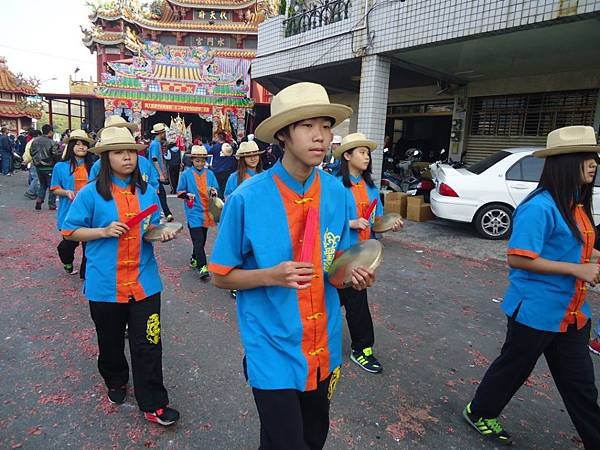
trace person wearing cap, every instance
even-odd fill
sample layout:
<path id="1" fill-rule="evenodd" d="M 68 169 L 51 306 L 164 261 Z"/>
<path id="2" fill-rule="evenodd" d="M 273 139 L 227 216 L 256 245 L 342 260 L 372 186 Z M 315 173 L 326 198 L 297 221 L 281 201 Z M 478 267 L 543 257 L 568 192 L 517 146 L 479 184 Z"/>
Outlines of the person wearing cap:
<path id="1" fill-rule="evenodd" d="M 138 153 L 138 164 L 143 180 L 151 186 L 158 193 L 159 187 L 158 173 L 153 167 L 151 162 L 145 157 Z M 127 122 L 125 119 L 117 115 L 111 115 L 105 121 L 105 126 L 97 132 L 101 142 L 103 130 L 110 127 L 120 127 L 128 129 L 132 134 L 140 129 L 136 124 Z M 101 160 L 97 158 L 92 167 L 89 176 L 90 180 L 97 178 L 100 170 Z M 141 149 L 145 148 L 145 145 L 141 147 Z"/>
<path id="2" fill-rule="evenodd" d="M 350 231 L 350 244 L 354 245 L 361 241 L 374 238 L 371 228 L 375 218 L 383 216 L 383 209 L 379 197 L 379 190 L 372 179 L 372 162 L 371 153 L 376 150 L 377 145 L 375 141 L 368 139 L 363 133 L 353 133 L 346 136 L 333 151 L 333 157 L 340 162 L 338 176 L 346 190 Z M 350 359 L 365 371 L 372 373 L 379 373 L 384 369 L 373 353 L 374 339 L 374 327 L 368 304 L 367 289 L 357 290 L 351 287 L 338 290 L 341 305 L 345 308 L 347 322 L 351 338 L 351 346 Z M 391 231 L 399 231 L 404 223 L 398 218 Z M 375 201 L 377 202 L 369 217 L 365 217 L 368 212 L 370 205 Z"/>
<path id="3" fill-rule="evenodd" d="M 193 246 L 192 256 L 190 260 L 190 267 L 198 271 L 201 279 L 206 280 L 209 276 L 205 246 L 209 227 L 215 226 L 215 222 L 209 211 L 210 198 L 218 194 L 218 182 L 213 172 L 205 167 L 208 154 L 207 149 L 202 145 L 192 145 L 190 156 L 192 166 L 184 171 L 181 176 L 177 188 L 177 196 L 187 201 L 184 209 Z"/>
<path id="4" fill-rule="evenodd" d="M 212 164 L 211 168 L 215 175 L 219 184 L 219 197 L 223 199 L 226 182 L 231 174 L 235 172 L 237 163 L 236 159 L 233 155 L 233 148 L 225 140 L 225 132 L 218 132 L 215 137 L 216 142 L 207 150 L 212 156 Z"/>
<path id="5" fill-rule="evenodd" d="M 84 131 L 79 129 L 73 131 L 67 139 L 62 161 L 57 163 L 54 167 L 49 190 L 59 197 L 59 202 L 57 216 L 57 228 L 61 232 L 65 218 L 76 195 L 88 183 L 88 175 L 93 163 L 93 155 L 87 151 L 95 143 Z M 70 274 L 78 273 L 73 266 L 75 251 L 80 242 L 68 240 L 63 237 L 57 248 L 60 259 L 66 272 Z M 81 277 L 84 278 L 84 256 L 81 266 Z"/>
<path id="6" fill-rule="evenodd" d="M 159 201 L 156 193 L 143 179 L 137 163 L 137 150 L 144 146 L 136 143 L 129 130 L 123 127 L 108 127 L 103 130 L 101 143 L 89 150 L 100 156 L 102 162 L 98 177 L 90 182 L 76 195 L 63 223 L 61 233 L 68 239 L 86 243 L 87 263 L 83 291 L 89 302 L 91 316 L 96 328 L 99 349 L 98 368 L 108 389 L 108 399 L 114 404 L 122 404 L 126 399 L 129 369 L 124 350 L 124 333 L 127 324 L 135 395 L 139 407 L 147 420 L 166 426 L 175 423 L 180 414 L 168 406 L 169 401 L 167 391 L 163 383 L 160 311 L 162 285 L 152 243 L 144 239 L 144 232 L 160 224 L 160 215 L 157 211 L 130 227 L 125 223 Z M 175 237 L 175 232 L 166 229 L 161 232 L 161 240 L 166 241 Z"/>
<path id="7" fill-rule="evenodd" d="M 161 144 L 165 141 L 166 132 L 168 129 L 164 123 L 158 123 L 153 125 L 151 132 L 154 136 L 154 137 L 148 149 L 148 157 L 152 163 L 156 176 L 158 177 L 159 183 L 158 193 L 162 210 L 167 221 L 170 222 L 174 220 L 173 216 L 167 202 L 166 192 L 164 186 L 165 184 L 169 184 L 168 177 L 164 164 Z"/>
<path id="8" fill-rule="evenodd" d="M 237 304 L 241 336 L 245 353 L 244 370 L 252 390 L 260 420 L 260 448 L 278 449 L 323 448 L 329 430 L 329 405 L 340 376 L 342 331 L 339 299 L 336 289 L 329 281 L 327 271 L 336 255 L 349 247 L 349 233 L 345 191 L 341 184 L 331 176 L 315 169 L 322 161 L 332 138 L 331 127 L 352 115 L 352 109 L 344 105 L 331 103 L 324 87 L 313 83 L 298 83 L 285 88 L 272 98 L 271 115 L 255 129 L 256 138 L 264 142 L 278 141 L 284 148 L 284 156 L 274 167 L 243 182 L 228 198 L 223 211 L 209 266 L 216 286 L 225 289 L 238 289 Z M 369 287 L 374 280 L 373 271 L 358 267 L 352 272 L 354 286 L 358 289 Z M 303 249 L 305 237 L 308 242 L 314 242 L 313 247 Z"/>
<path id="9" fill-rule="evenodd" d="M 587 348 L 591 325 L 591 310 L 586 301 L 587 286 L 600 282 L 599 252 L 594 249 L 595 233 L 592 212 L 592 197 L 600 150 L 592 127 L 580 126 L 567 126 L 548 133 L 546 149 L 533 152 L 534 157 L 546 158 L 538 187 L 520 203 L 513 216 L 513 230 L 508 245 L 509 284 L 501 306 L 508 319 L 506 338 L 500 354 L 487 370 L 472 400 L 462 412 L 466 421 L 482 435 L 502 444 L 509 444 L 513 441 L 497 419 L 506 405 L 526 380 L 543 354 L 565 406 L 586 449 L 600 449 L 600 410 L 592 360 Z"/>
<path id="10" fill-rule="evenodd" d="M 260 155 L 265 151 L 261 151 L 256 143 L 252 141 L 242 141 L 235 156 L 238 161 L 237 171 L 231 174 L 227 180 L 224 192 L 225 199 L 245 180 L 263 171 Z"/>

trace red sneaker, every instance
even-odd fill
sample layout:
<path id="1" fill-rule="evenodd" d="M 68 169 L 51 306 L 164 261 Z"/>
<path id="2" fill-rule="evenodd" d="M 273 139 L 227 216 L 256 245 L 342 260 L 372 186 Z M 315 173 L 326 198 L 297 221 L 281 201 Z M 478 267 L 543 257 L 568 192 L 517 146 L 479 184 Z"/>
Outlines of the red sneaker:
<path id="1" fill-rule="evenodd" d="M 145 412 L 144 415 L 146 419 L 152 422 L 157 423 L 164 426 L 168 426 L 173 424 L 179 419 L 180 415 L 178 411 L 174 409 L 168 407 L 164 407 L 159 409 L 154 412 Z"/>
<path id="2" fill-rule="evenodd" d="M 588 347 L 591 352 L 597 355 L 600 355 L 600 339 L 598 338 L 596 338 L 589 341 Z"/>

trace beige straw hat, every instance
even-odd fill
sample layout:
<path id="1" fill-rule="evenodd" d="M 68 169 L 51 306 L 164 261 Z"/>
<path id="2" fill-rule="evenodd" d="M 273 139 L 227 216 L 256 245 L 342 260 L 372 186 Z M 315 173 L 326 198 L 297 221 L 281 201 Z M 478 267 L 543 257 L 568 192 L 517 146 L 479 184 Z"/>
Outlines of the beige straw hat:
<path id="1" fill-rule="evenodd" d="M 108 127 L 110 128 L 105 128 L 101 136 L 101 140 L 99 144 L 89 150 L 96 154 L 100 154 L 107 151 L 118 150 L 140 150 L 146 148 L 146 145 L 136 143 L 134 138 L 129 130 L 124 127 Z"/>
<path id="2" fill-rule="evenodd" d="M 331 117 L 334 121 L 333 125 L 338 124 L 351 116 L 353 111 L 350 107 L 340 104 L 332 104 L 324 87 L 316 83 L 303 82 L 292 85 L 282 90 L 273 97 L 271 104 L 271 116 L 262 122 L 255 130 L 256 139 L 269 143 L 277 141 L 275 134 L 288 125 L 306 119 L 321 117 Z"/>
<path id="3" fill-rule="evenodd" d="M 260 150 L 257 144 L 253 141 L 249 141 L 240 143 L 239 148 L 235 156 L 238 160 L 242 157 L 246 157 L 263 154 L 265 152 Z"/>
<path id="4" fill-rule="evenodd" d="M 593 128 L 589 126 L 568 126 L 554 130 L 548 134 L 546 148 L 534 152 L 533 156 L 541 158 L 563 154 L 588 152 L 591 153 L 600 153 L 600 145 L 597 144 L 595 133 Z"/>
<path id="5" fill-rule="evenodd" d="M 358 133 L 352 133 L 348 135 L 343 138 L 339 147 L 334 150 L 333 155 L 335 159 L 340 159 L 343 153 L 349 150 L 359 147 L 367 147 L 372 153 L 377 147 L 377 143 L 374 141 L 369 139 L 362 133 L 356 132 Z"/>
<path id="6" fill-rule="evenodd" d="M 88 143 L 88 147 L 92 146 L 95 142 L 92 138 L 90 138 L 86 132 L 84 130 L 80 129 L 76 129 L 71 132 L 69 137 L 67 140 L 67 142 L 79 140 L 80 141 Z"/>
<path id="7" fill-rule="evenodd" d="M 160 133 L 168 131 L 168 127 L 163 123 L 157 123 L 153 125 L 151 132 L 153 134 L 160 134 Z"/>
<path id="8" fill-rule="evenodd" d="M 104 129 L 110 127 L 124 127 L 128 129 L 133 133 L 139 130 L 139 128 L 137 124 L 127 122 L 124 118 L 118 115 L 111 115 L 105 119 L 104 128 L 100 129 L 97 134 L 101 139 L 101 134 Z"/>
<path id="9" fill-rule="evenodd" d="M 201 157 L 206 158 L 208 157 L 208 153 L 206 147 L 203 145 L 193 145 L 191 149 L 190 156 L 191 157 Z"/>

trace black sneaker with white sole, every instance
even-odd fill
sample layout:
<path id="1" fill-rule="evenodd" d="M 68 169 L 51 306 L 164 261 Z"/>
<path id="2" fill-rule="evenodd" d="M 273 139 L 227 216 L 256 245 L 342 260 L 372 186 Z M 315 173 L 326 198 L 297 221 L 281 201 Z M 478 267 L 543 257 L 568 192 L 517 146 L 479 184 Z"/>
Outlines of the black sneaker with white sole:
<path id="1" fill-rule="evenodd" d="M 164 426 L 169 426 L 175 423 L 179 419 L 180 415 L 178 411 L 172 408 L 165 406 L 164 408 L 160 408 L 153 412 L 145 412 L 144 417 L 151 422 L 157 423 Z"/>
<path id="2" fill-rule="evenodd" d="M 115 388 L 110 388 L 108 391 L 108 396 L 110 403 L 120 405 L 124 403 L 126 395 L 126 386 L 121 386 L 123 387 Z"/>
<path id="3" fill-rule="evenodd" d="M 471 403 L 468 403 L 463 411 L 463 416 L 465 420 L 485 438 L 493 441 L 498 444 L 508 446 L 514 444 L 510 436 L 503 428 L 497 418 L 490 418 L 488 419 L 475 416 L 471 409 Z"/>

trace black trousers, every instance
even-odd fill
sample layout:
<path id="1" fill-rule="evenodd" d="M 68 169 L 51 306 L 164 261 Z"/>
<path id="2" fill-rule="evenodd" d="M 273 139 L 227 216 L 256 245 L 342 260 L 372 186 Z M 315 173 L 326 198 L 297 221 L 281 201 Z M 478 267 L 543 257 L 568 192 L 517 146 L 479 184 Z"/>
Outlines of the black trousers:
<path id="1" fill-rule="evenodd" d="M 595 385 L 593 364 L 587 346 L 589 340 L 591 324 L 590 320 L 580 331 L 572 324 L 565 333 L 559 333 L 540 331 L 516 322 L 513 318 L 508 318 L 506 340 L 502 348 L 500 356 L 489 367 L 480 384 L 471 405 L 473 413 L 478 417 L 491 418 L 498 417 L 506 405 L 529 376 L 541 354 L 545 356 L 553 378 L 567 410 L 583 442 L 586 449 L 600 449 L 600 409 L 597 402 L 598 392 Z"/>
<path id="2" fill-rule="evenodd" d="M 215 174 L 219 187 L 219 197 L 224 200 L 224 192 L 226 185 L 227 181 L 229 177 L 233 171 L 224 171 L 220 172 L 216 172 Z"/>
<path id="3" fill-rule="evenodd" d="M 169 208 L 167 201 L 166 192 L 163 184 L 159 182 L 159 188 L 158 193 L 159 199 L 161 206 L 161 208 L 165 216 L 171 215 L 172 214 Z"/>
<path id="4" fill-rule="evenodd" d="M 169 404 L 168 395 L 163 383 L 162 364 L 162 344 L 160 332 L 160 292 L 143 300 L 126 303 L 89 302 L 90 306 L 91 316 L 95 324 L 99 346 L 98 369 L 108 388 L 116 388 L 127 384 L 129 376 L 129 369 L 124 351 L 125 341 L 124 334 L 126 324 L 128 329 L 134 389 L 135 395 L 139 408 L 145 412 L 154 411 Z"/>
<path id="5" fill-rule="evenodd" d="M 339 378 L 339 369 L 336 369 L 329 377 L 318 384 L 316 390 L 304 392 L 292 389 L 268 390 L 252 389 L 260 420 L 260 450 L 283 449 L 287 450 L 322 449 L 325 443 L 329 428 L 329 415 L 330 401 Z"/>
<path id="6" fill-rule="evenodd" d="M 199 268 L 207 264 L 207 259 L 204 247 L 206 242 L 207 236 L 208 228 L 204 227 L 188 227 L 189 229 L 191 239 L 193 243 L 193 250 L 192 257 L 197 261 Z"/>
<path id="7" fill-rule="evenodd" d="M 338 289 L 341 305 L 346 309 L 346 318 L 351 338 L 351 348 L 355 351 L 360 351 L 374 345 L 374 330 L 373 323 L 368 304 L 367 290 L 358 291 L 351 287 L 343 289 Z"/>
<path id="8" fill-rule="evenodd" d="M 78 246 L 79 242 L 75 241 L 71 241 L 63 238 L 61 242 L 58 244 L 57 248 L 60 260 L 64 264 L 73 264 L 75 255 L 75 250 Z M 79 273 L 81 279 L 85 279 L 85 271 L 86 263 L 85 248 L 86 244 L 84 241 L 82 244 L 82 259 Z"/>
<path id="9" fill-rule="evenodd" d="M 171 194 L 175 194 L 178 184 L 180 174 L 180 170 L 179 166 L 169 166 L 168 168 L 170 184 L 171 184 Z"/>

